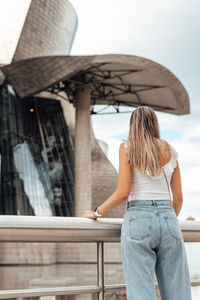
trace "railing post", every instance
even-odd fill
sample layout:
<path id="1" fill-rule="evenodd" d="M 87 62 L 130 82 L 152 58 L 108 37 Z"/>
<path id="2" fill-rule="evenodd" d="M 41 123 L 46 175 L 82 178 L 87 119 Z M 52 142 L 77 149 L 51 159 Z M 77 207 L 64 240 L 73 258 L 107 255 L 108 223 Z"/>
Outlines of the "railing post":
<path id="1" fill-rule="evenodd" d="M 104 243 L 102 242 L 97 242 L 97 284 L 101 289 L 98 294 L 98 300 L 104 300 Z"/>

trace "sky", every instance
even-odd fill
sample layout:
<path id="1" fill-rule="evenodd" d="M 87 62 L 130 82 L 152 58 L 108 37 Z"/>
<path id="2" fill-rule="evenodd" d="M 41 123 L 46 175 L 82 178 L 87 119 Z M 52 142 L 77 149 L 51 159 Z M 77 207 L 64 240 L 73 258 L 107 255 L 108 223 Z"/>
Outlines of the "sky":
<path id="1" fill-rule="evenodd" d="M 160 123 L 161 137 L 171 143 L 177 151 L 181 173 L 184 200 L 179 219 L 184 220 L 187 216 L 191 215 L 200 220 L 200 114 L 199 88 L 200 76 L 200 62 L 199 58 L 200 50 L 200 20 L 199 16 L 200 6 L 200 1 L 196 0 L 122 0 L 94 0 L 70 0 L 78 14 L 78 28 L 70 55 L 116 54 L 129 54 L 144 57 L 159 63 L 166 67 L 176 75 L 185 87 L 190 97 L 190 114 L 181 116 L 171 115 L 166 113 L 156 112 Z M 108 157 L 118 172 L 118 164 L 119 146 L 122 139 L 127 137 L 129 128 L 129 117 L 134 108 L 124 107 L 123 111 L 131 111 L 127 113 L 102 115 L 92 115 L 93 128 L 96 138 L 105 141 L 108 145 Z M 99 106 L 94 109 L 99 110 L 103 106 Z M 110 107 L 107 112 L 114 110 Z"/>

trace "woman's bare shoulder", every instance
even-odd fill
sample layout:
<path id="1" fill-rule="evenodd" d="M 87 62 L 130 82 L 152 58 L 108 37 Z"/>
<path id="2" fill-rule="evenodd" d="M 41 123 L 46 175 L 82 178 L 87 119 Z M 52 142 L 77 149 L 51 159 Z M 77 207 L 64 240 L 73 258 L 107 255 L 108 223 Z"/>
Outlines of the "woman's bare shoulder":
<path id="1" fill-rule="evenodd" d="M 120 146 L 124 148 L 124 151 L 125 149 L 127 153 L 127 139 L 123 139 L 120 145 Z"/>

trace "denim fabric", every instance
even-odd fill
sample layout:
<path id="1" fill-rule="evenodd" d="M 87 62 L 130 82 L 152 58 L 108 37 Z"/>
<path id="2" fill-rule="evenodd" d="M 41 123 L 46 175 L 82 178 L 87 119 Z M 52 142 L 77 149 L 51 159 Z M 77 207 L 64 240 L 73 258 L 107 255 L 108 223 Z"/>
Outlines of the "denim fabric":
<path id="1" fill-rule="evenodd" d="M 155 300 L 156 296 L 154 282 L 154 271 L 156 274 L 159 288 L 162 300 L 192 300 L 191 292 L 190 277 L 185 247 L 183 238 L 178 219 L 176 216 L 174 208 L 170 208 L 169 200 L 132 200 L 127 203 L 121 230 L 121 242 L 122 264 L 125 282 L 126 282 L 126 291 L 128 300 Z"/>

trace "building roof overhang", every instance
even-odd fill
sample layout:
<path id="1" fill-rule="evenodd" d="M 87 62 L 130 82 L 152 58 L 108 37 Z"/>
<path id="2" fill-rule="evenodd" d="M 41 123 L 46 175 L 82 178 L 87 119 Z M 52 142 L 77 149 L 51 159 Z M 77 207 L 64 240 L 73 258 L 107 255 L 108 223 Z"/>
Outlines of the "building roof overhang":
<path id="1" fill-rule="evenodd" d="M 106 104 L 132 106 L 135 107 L 142 105 L 146 105 L 156 109 L 154 110 L 180 115 L 190 113 L 189 98 L 186 90 L 177 77 L 170 70 L 155 62 L 138 56 L 115 54 L 109 54 L 107 55 L 79 56 L 50 56 L 27 59 L 12 63 L 1 68 L 6 77 L 6 82 L 12 85 L 21 98 L 37 94 L 44 90 L 58 94 L 62 91 L 66 92 L 71 103 L 75 101 L 74 92 L 79 88 L 89 84 L 91 87 L 91 104 Z"/>

